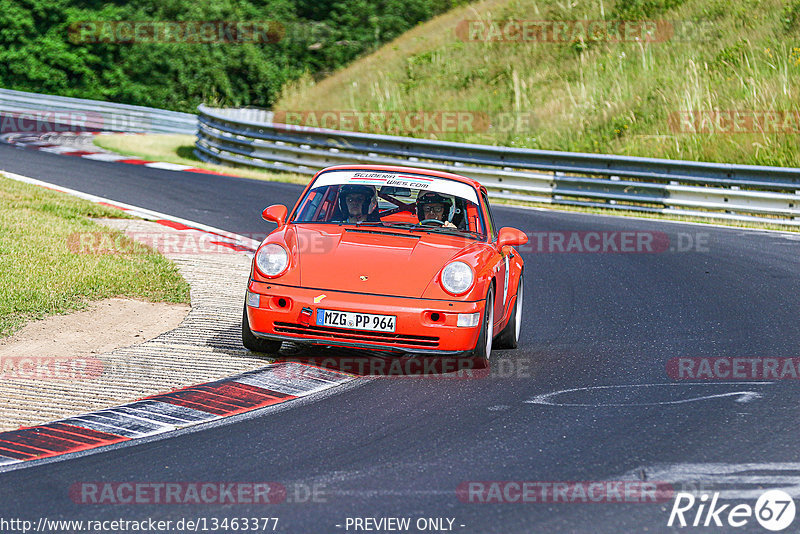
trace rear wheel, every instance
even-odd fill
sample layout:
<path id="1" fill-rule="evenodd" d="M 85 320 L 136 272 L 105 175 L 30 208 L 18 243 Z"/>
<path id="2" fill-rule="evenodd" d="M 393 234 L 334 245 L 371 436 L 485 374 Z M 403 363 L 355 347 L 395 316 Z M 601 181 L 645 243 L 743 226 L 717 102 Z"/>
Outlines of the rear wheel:
<path id="1" fill-rule="evenodd" d="M 246 303 L 243 310 L 242 327 L 242 341 L 244 346 L 249 350 L 255 352 L 259 352 L 269 354 L 277 354 L 281 346 L 282 342 L 277 340 L 269 340 L 256 337 L 251 331 L 247 314 L 247 308 Z"/>
<path id="2" fill-rule="evenodd" d="M 517 348 L 520 334 L 523 308 L 523 292 L 524 290 L 522 273 L 521 272 L 518 284 L 516 295 L 516 300 L 515 305 L 506 327 L 498 335 L 496 341 L 496 347 L 500 349 L 513 349 Z"/>
<path id="3" fill-rule="evenodd" d="M 490 287 L 487 295 L 485 304 L 481 331 L 475 347 L 472 352 L 473 357 L 483 359 L 488 359 L 491 353 L 493 338 L 493 324 L 494 320 L 493 313 L 494 306 L 493 289 Z"/>

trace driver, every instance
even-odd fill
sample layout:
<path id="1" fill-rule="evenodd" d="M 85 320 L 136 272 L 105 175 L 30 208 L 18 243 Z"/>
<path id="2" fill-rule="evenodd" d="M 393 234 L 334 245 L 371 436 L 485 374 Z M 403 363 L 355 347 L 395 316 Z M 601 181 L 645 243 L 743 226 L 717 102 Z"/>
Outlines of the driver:
<path id="1" fill-rule="evenodd" d="M 364 221 L 378 222 L 380 219 L 376 211 L 377 205 L 377 194 L 374 186 L 360 185 L 344 185 L 340 188 L 339 199 L 339 207 L 341 214 L 341 220 L 351 223 L 366 222 Z"/>
<path id="2" fill-rule="evenodd" d="M 435 220 L 442 221 L 444 227 L 456 227 L 450 220 L 453 210 L 453 201 L 448 197 L 435 192 L 425 192 L 417 198 L 417 215 L 420 221 L 431 220 Z"/>

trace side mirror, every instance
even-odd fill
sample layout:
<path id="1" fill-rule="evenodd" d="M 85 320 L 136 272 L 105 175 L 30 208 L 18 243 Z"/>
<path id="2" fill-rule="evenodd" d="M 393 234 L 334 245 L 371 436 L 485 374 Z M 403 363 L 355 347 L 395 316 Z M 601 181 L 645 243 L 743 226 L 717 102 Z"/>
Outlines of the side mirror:
<path id="1" fill-rule="evenodd" d="M 285 223 L 285 222 L 288 211 L 286 206 L 278 204 L 279 205 L 272 205 L 264 209 L 262 213 L 262 217 L 265 221 L 272 222 L 276 223 L 280 229 Z"/>
<path id="2" fill-rule="evenodd" d="M 517 246 L 526 244 L 528 241 L 528 236 L 523 232 L 515 228 L 509 227 L 504 227 L 500 229 L 497 241 L 497 248 L 501 249 L 505 246 Z"/>

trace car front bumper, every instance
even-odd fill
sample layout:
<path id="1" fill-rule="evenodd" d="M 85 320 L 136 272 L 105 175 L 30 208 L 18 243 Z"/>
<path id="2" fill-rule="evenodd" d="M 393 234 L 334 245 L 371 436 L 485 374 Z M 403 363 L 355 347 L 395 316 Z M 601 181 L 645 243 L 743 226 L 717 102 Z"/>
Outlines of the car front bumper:
<path id="1" fill-rule="evenodd" d="M 411 298 L 293 287 L 251 280 L 248 287 L 247 312 L 251 330 L 255 336 L 270 339 L 375 350 L 403 351 L 427 354 L 452 355 L 470 351 L 475 347 L 481 328 L 480 320 L 475 326 L 458 326 L 458 314 L 482 314 L 485 302 L 468 302 Z M 318 308 L 331 310 L 396 316 L 395 332 L 381 332 L 334 327 L 316 326 L 314 319 Z"/>

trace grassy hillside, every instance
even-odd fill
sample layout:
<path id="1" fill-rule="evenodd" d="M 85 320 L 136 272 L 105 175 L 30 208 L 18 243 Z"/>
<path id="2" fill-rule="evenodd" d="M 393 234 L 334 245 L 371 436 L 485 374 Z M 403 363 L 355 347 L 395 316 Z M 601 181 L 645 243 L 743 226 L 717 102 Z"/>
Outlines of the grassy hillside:
<path id="1" fill-rule="evenodd" d="M 488 0 L 448 12 L 416 28 L 373 53 L 317 83 L 307 77 L 286 87 L 274 110 L 344 110 L 375 111 L 464 110 L 487 114 L 494 121 L 489 129 L 465 133 L 417 134 L 433 138 L 521 147 L 800 167 L 800 0 L 636 0 L 569 2 L 558 0 Z M 611 42 L 602 39 L 567 42 L 485 42 L 459 38 L 455 31 L 462 20 L 503 21 L 510 19 L 558 21 L 604 20 L 609 22 L 638 20 L 667 21 L 678 34 L 657 42 Z M 680 112 L 701 113 L 705 117 L 727 117 L 726 110 L 738 110 L 747 133 L 732 133 L 726 123 L 706 123 L 701 133 L 685 133 L 689 127 L 672 122 Z M 514 127 L 498 127 L 497 117 L 520 117 Z M 780 112 L 771 117 L 762 112 Z M 748 122 L 754 115 L 760 120 Z"/>

